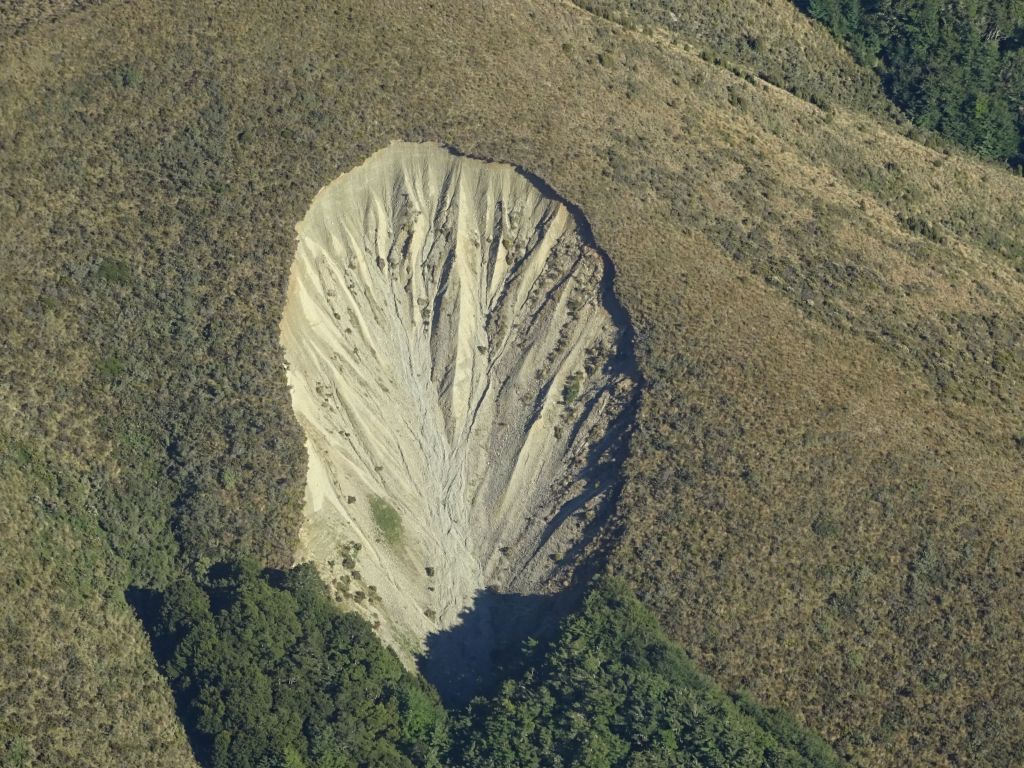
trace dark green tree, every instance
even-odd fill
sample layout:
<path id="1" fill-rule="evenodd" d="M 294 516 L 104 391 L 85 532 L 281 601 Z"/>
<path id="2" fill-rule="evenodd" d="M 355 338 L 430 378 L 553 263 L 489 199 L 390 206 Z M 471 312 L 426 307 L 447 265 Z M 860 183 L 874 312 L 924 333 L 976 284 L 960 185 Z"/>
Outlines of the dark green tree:
<path id="1" fill-rule="evenodd" d="M 936 131 L 988 158 L 1021 163 L 1024 132 L 1024 63 L 1021 54 L 1021 41 L 1024 37 L 1024 5 L 1016 0 L 840 0 L 799 0 L 807 13 L 827 26 L 859 60 L 877 70 L 891 99 L 922 126 Z"/>
<path id="2" fill-rule="evenodd" d="M 363 618 L 337 610 L 312 565 L 302 565 L 288 572 L 261 571 L 251 560 L 215 566 L 200 585 L 184 579 L 171 585 L 163 595 L 155 643 L 170 650 L 163 668 L 177 696 L 184 721 L 200 761 L 212 768 L 275 768 L 282 765 L 333 768 L 437 766 L 446 744 L 446 718 L 435 693 L 419 678 L 407 672 L 392 651 L 383 647 Z"/>
<path id="3" fill-rule="evenodd" d="M 759 709 L 744 699 L 739 704 L 699 673 L 680 650 L 666 639 L 652 615 L 634 598 L 624 583 L 608 578 L 596 581 L 581 610 L 566 620 L 557 639 L 548 646 L 536 649 L 533 667 L 520 679 L 506 682 L 494 699 L 476 701 L 456 726 L 454 765 L 488 768 L 640 768 L 644 766 L 788 766 L 837 766 L 838 760 L 825 743 L 790 720 Z"/>

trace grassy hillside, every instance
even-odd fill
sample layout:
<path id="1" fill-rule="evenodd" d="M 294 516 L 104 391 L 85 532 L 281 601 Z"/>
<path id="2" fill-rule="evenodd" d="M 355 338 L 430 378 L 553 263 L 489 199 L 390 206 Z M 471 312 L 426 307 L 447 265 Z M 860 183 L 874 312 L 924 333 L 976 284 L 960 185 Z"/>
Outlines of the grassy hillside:
<path id="1" fill-rule="evenodd" d="M 0 426 L 13 444 L 45 446 L 60 477 L 54 503 L 11 517 L 2 612 L 47 639 L 47 652 L 0 656 L 3 706 L 22 690 L 64 690 L 64 674 L 50 661 L 79 646 L 84 666 L 119 686 L 123 708 L 78 710 L 74 693 L 21 700 L 2 737 L 37 757 L 25 764 L 115 764 L 116 758 L 58 758 L 39 722 L 62 723 L 79 755 L 108 749 L 103 722 L 118 722 L 124 750 L 148 751 L 170 765 L 189 764 L 167 692 L 142 654 L 145 639 L 117 591 L 131 582 L 161 587 L 179 571 L 228 554 L 251 554 L 272 565 L 287 562 L 297 527 L 304 457 L 288 401 L 276 338 L 295 225 L 319 187 L 393 139 L 431 139 L 528 168 L 581 207 L 617 268 L 617 289 L 638 330 L 638 362 L 647 381 L 619 514 L 614 564 L 685 648 L 724 684 L 794 710 L 857 765 L 1001 764 L 1020 758 L 1024 688 L 1016 669 L 1021 654 L 1024 462 L 1024 182 L 992 166 L 918 144 L 885 119 L 868 82 L 825 34 L 784 3 L 733 2 L 755 41 L 745 49 L 679 15 L 677 26 L 614 22 L 569 3 L 448 2 L 430 14 L 413 2 L 312 2 L 104 3 L 20 31 L 0 49 L 0 307 Z M 71 599 L 59 567 L 84 552 L 111 573 L 84 604 Z M 4 487 L 5 509 L 47 497 L 13 480 Z M 115 674 L 105 670 L 111 647 L 124 656 Z M 45 605 L 63 616 L 48 630 Z M 796 39 L 808 58 L 790 57 Z"/>
<path id="2" fill-rule="evenodd" d="M 837 103 L 869 112 L 879 117 L 899 115 L 885 97 L 877 77 L 869 71 L 856 66 L 838 44 L 804 19 L 790 0 L 767 0 L 758 4 L 745 0 L 726 0 L 716 5 L 717 13 L 708 13 L 706 7 L 680 0 L 572 0 L 577 6 L 622 27 L 680 45 L 711 62 L 760 79 L 784 89 L 800 98 L 821 106 Z"/>
<path id="3" fill-rule="evenodd" d="M 105 0 L 0 0 L 0 41 L 26 32 L 37 26 L 53 23 L 58 23 L 69 15 L 76 13 Z"/>
<path id="4" fill-rule="evenodd" d="M 127 570 L 110 551 L 89 500 L 88 481 L 43 446 L 0 436 L 0 497 L 3 501 L 0 530 L 3 552 L 0 568 L 2 654 L 0 662 L 0 765 L 14 767 L 39 765 L 88 766 L 111 765 L 194 766 L 167 687 L 155 668 L 147 639 L 124 602 L 124 590 L 128 582 Z"/>

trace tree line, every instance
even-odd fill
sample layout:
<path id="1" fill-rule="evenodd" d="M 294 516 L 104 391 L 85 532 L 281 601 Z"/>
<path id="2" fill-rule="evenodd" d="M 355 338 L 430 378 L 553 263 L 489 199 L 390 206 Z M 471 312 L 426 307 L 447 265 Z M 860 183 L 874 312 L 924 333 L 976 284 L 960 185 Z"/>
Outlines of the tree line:
<path id="1" fill-rule="evenodd" d="M 986 157 L 1020 166 L 1024 158 L 1024 4 L 1012 0 L 830 0 L 796 0 L 809 15 L 825 24 L 861 62 L 877 70 L 891 99 L 921 126 L 938 132 Z"/>
<path id="2" fill-rule="evenodd" d="M 252 560 L 215 564 L 204 578 L 178 580 L 151 599 L 147 620 L 161 668 L 171 685 L 198 760 L 210 768 L 434 768 L 464 766 L 479 768 L 641 768 L 645 766 L 838 766 L 830 747 L 782 713 L 764 711 L 745 696 L 729 696 L 696 670 L 679 648 L 673 645 L 623 582 L 610 578 L 596 579 L 578 611 L 566 618 L 553 641 L 524 644 L 519 673 L 492 696 L 476 698 L 465 710 L 446 712 L 434 690 L 421 677 L 407 671 L 361 617 L 339 610 L 314 568 L 306 563 L 289 571 L 261 570 Z"/>

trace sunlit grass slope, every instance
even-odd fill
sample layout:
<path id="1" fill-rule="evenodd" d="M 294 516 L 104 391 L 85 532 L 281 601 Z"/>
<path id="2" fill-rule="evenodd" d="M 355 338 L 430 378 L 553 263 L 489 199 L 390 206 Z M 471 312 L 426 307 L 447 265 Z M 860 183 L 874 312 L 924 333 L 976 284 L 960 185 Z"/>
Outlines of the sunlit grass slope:
<path id="1" fill-rule="evenodd" d="M 462 151 L 524 166 L 581 208 L 617 269 L 616 288 L 637 329 L 637 360 L 647 383 L 619 510 L 619 539 L 611 561 L 689 652 L 727 688 L 747 688 L 768 704 L 788 706 L 856 764 L 1002 765 L 1020 758 L 1024 690 L 1017 664 L 1022 652 L 1024 377 L 1024 182 L 997 168 L 919 144 L 870 104 L 792 94 L 776 47 L 717 58 L 701 29 L 611 22 L 571 4 L 531 2 L 271 2 L 170 4 L 107 2 L 21 31 L 0 50 L 0 260 L 1 426 L 12 439 L 40 442 L 74 462 L 82 481 L 81 503 L 40 508 L 68 529 L 44 556 L 32 516 L 12 516 L 5 545 L 14 551 L 1 612 L 54 648 L 142 648 L 143 634 L 117 595 L 99 592 L 110 623 L 50 585 L 47 563 L 86 546 L 85 519 L 104 533 L 97 552 L 137 581 L 159 585 L 184 564 L 238 552 L 283 564 L 293 550 L 303 483 L 303 443 L 291 415 L 277 338 L 295 226 L 318 188 L 394 139 L 446 141 Z M 174 717 L 166 692 L 141 703 L 154 667 L 135 658 L 112 675 L 129 704 L 117 716 L 127 749 L 150 749 L 169 764 L 187 765 L 182 743 L 165 751 L 143 733 Z M 34 722 L 66 722 L 83 754 L 109 744 L 98 709 L 77 718 L 71 696 L 34 696 L 8 727 L 42 763 L 55 762 Z M 787 24 L 824 51 L 826 34 L 777 6 L 737 2 L 757 40 L 781 39 Z M 60 670 L 40 654 L 0 655 L 6 698 L 15 667 L 41 689 L 60 688 Z M 13 509 L 33 492 L 9 483 L 4 503 Z M 69 616 L 50 627 L 42 608 L 57 601 Z M 840 69 L 819 87 L 861 79 Z"/>

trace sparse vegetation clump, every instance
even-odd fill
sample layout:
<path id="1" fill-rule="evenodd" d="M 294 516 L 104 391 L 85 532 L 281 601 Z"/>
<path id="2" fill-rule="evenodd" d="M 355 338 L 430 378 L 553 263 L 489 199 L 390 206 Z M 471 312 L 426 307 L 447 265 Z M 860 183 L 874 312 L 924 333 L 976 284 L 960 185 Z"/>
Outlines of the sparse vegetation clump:
<path id="1" fill-rule="evenodd" d="M 109 282 L 127 286 L 131 279 L 131 272 L 129 267 L 125 262 L 115 259 L 106 259 L 101 264 L 97 271 L 98 275 L 103 279 Z"/>
<path id="2" fill-rule="evenodd" d="M 385 500 L 374 495 L 370 500 L 371 516 L 384 539 L 390 546 L 397 546 L 402 542 L 403 530 L 401 516 L 397 510 Z"/>
<path id="3" fill-rule="evenodd" d="M 569 376 L 566 381 L 563 390 L 562 396 L 563 402 L 567 407 L 573 405 L 579 396 L 583 380 L 583 374 L 578 372 Z"/>

